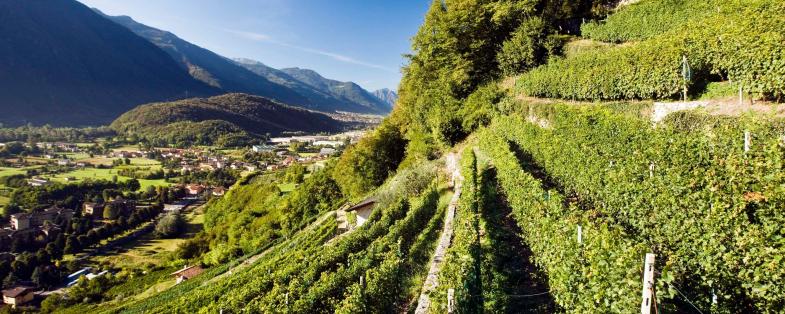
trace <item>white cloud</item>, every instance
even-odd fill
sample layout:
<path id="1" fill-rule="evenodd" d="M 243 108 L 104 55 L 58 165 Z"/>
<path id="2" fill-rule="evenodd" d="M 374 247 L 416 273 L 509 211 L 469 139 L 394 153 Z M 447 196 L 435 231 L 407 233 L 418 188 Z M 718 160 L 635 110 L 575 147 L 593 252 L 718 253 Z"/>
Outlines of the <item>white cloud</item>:
<path id="1" fill-rule="evenodd" d="M 261 41 L 263 42 L 272 41 L 272 38 L 268 35 L 259 33 L 242 31 L 233 30 L 227 29 L 223 29 L 226 31 L 244 38 L 255 41 Z"/>
<path id="2" fill-rule="evenodd" d="M 271 36 L 264 34 L 252 32 L 224 29 L 228 32 L 250 40 L 261 42 L 266 42 L 293 49 L 309 53 L 325 56 L 341 62 L 353 64 L 367 67 L 381 70 L 393 73 L 398 73 L 398 71 L 394 69 L 380 65 L 367 62 L 344 55 L 323 50 L 300 46 L 274 40 Z"/>

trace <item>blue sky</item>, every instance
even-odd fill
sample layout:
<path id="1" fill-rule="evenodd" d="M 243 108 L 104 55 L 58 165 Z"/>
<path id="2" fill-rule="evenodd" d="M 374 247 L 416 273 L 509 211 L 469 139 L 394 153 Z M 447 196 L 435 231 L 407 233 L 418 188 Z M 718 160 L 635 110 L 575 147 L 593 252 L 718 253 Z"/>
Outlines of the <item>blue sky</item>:
<path id="1" fill-rule="evenodd" d="M 88 6 L 94 7 L 110 15 L 127 15 L 144 24 L 169 31 L 188 41 L 227 57 L 241 57 L 257 60 L 275 68 L 296 67 L 313 69 L 326 77 L 343 81 L 355 81 L 366 89 L 373 90 L 385 87 L 396 89 L 401 76 L 400 69 L 405 61 L 402 55 L 410 52 L 410 38 L 416 33 L 431 0 L 183 0 L 78 0 Z"/>

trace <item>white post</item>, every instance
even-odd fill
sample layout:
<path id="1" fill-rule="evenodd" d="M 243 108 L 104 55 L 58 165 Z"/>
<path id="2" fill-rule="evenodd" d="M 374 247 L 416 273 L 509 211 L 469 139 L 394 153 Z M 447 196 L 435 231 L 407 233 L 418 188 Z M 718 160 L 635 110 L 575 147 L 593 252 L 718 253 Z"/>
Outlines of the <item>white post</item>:
<path id="1" fill-rule="evenodd" d="M 654 301 L 653 299 L 654 279 L 654 274 L 655 254 L 647 253 L 645 259 L 643 278 L 642 300 L 641 307 L 641 314 L 651 314 L 651 306 Z"/>
<path id="2" fill-rule="evenodd" d="M 289 304 L 288 300 L 289 302 L 288 298 L 289 299 L 288 297 L 289 293 L 286 293 L 285 296 L 285 304 L 287 305 Z"/>
<path id="3" fill-rule="evenodd" d="M 745 131 L 744 136 L 744 152 L 746 153 L 750 150 L 751 144 L 751 136 L 749 131 Z"/>
<path id="4" fill-rule="evenodd" d="M 582 242 L 582 226 L 578 225 L 577 228 L 577 240 L 580 245 Z"/>
<path id="5" fill-rule="evenodd" d="M 448 288 L 448 292 L 447 299 L 448 297 L 447 304 L 447 310 L 449 314 L 454 313 L 455 309 L 454 292 L 456 291 L 452 288 L 450 288 L 449 290 Z"/>
<path id="6" fill-rule="evenodd" d="M 655 167 L 653 161 L 649 166 L 649 170 L 650 178 L 653 178 L 653 174 L 654 168 Z"/>
<path id="7" fill-rule="evenodd" d="M 361 275 L 360 278 L 360 282 L 359 280 L 360 286 L 363 290 L 365 287 L 364 276 Z"/>

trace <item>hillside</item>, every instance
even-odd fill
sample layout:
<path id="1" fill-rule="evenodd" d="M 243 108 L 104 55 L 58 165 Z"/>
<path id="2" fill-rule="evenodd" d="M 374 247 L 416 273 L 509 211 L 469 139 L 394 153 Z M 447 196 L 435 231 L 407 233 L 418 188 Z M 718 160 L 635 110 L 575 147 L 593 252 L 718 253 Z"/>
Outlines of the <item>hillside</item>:
<path id="1" fill-rule="evenodd" d="M 0 123 L 11 126 L 26 124 L 79 125 L 98 125 L 108 123 L 125 111 L 147 102 L 217 94 L 216 89 L 193 79 L 168 55 L 153 45 L 124 28 L 105 19 L 83 5 L 73 0 L 35 1 L 11 0 L 0 2 L 0 104 Z"/>
<path id="2" fill-rule="evenodd" d="M 262 97 L 242 94 L 229 94 L 208 98 L 195 98 L 171 102 L 142 105 L 122 115 L 112 123 L 111 127 L 122 134 L 139 136 L 154 143 L 158 142 L 206 145 L 215 144 L 225 146 L 243 145 L 251 140 L 267 134 L 278 135 L 284 132 L 335 132 L 342 129 L 343 124 L 325 115 L 282 104 Z"/>
<path id="3" fill-rule="evenodd" d="M 395 108 L 378 127 L 311 174 L 288 194 L 278 187 L 297 166 L 280 172 L 253 175 L 237 183 L 224 198 L 208 204 L 205 232 L 185 246 L 198 253 L 177 259 L 180 264 L 199 263 L 210 269 L 197 278 L 153 295 L 85 306 L 91 311 L 113 313 L 246 311 L 268 313 L 636 313 L 642 308 L 658 313 L 780 313 L 784 307 L 785 249 L 785 180 L 783 146 L 785 118 L 748 111 L 726 116 L 702 109 L 679 110 L 653 122 L 656 107 L 687 107 L 680 99 L 723 102 L 741 95 L 746 100 L 776 109 L 783 100 L 785 24 L 785 3 L 778 0 L 632 0 L 580 1 L 434 0 L 413 40 Z M 344 86 L 305 69 L 281 70 L 305 84 L 326 92 Z"/>
<path id="4" fill-rule="evenodd" d="M 393 108 L 398 98 L 398 95 L 396 91 L 385 88 L 383 89 L 377 90 L 372 92 L 373 95 L 380 99 L 385 103 L 391 108 Z"/>
<path id="5" fill-rule="evenodd" d="M 390 112 L 390 107 L 380 99 L 376 97 L 355 83 L 351 82 L 344 82 L 328 79 L 323 77 L 318 73 L 310 69 L 290 68 L 281 69 L 281 71 L 298 80 L 318 90 L 328 94 L 338 99 L 340 99 L 358 104 L 366 109 L 367 113 L 386 114 Z"/>

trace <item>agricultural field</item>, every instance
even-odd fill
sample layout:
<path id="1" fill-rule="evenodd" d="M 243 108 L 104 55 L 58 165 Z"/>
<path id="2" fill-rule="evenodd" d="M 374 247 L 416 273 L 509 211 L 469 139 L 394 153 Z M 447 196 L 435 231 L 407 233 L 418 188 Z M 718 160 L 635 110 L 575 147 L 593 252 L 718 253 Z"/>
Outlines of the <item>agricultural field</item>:
<path id="1" fill-rule="evenodd" d="M 85 168 L 83 169 L 79 169 L 51 176 L 51 179 L 56 182 L 67 183 L 76 183 L 87 179 L 96 180 L 112 180 L 116 175 L 119 182 L 123 182 L 133 179 L 131 178 L 117 175 L 118 169 L 107 169 Z M 143 190 L 150 186 L 169 186 L 172 184 L 163 179 L 152 180 L 142 179 L 138 179 L 141 186 L 141 190 Z M 74 178 L 76 180 L 67 180 L 70 178 Z"/>
<path id="2" fill-rule="evenodd" d="M 203 207 L 200 207 L 183 214 L 187 224 L 187 230 L 178 237 L 169 239 L 157 237 L 153 232 L 144 235 L 135 240 L 120 246 L 121 247 L 109 253 L 90 257 L 90 263 L 97 265 L 108 263 L 120 268 L 135 267 L 140 267 L 149 264 L 162 266 L 171 258 L 170 254 L 175 251 L 180 244 L 190 238 L 203 229 L 204 219 Z"/>

